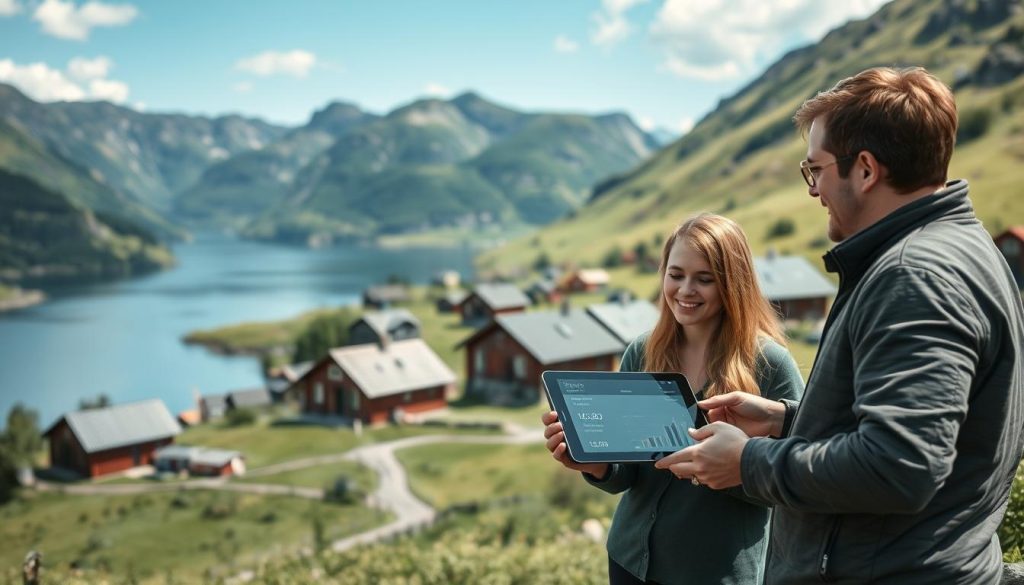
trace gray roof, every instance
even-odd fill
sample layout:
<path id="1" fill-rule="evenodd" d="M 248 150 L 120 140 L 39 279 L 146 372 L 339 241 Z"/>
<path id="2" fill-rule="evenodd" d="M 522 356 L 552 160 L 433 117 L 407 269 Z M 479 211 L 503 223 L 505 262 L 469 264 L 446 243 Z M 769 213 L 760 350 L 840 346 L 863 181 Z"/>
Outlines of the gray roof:
<path id="1" fill-rule="evenodd" d="M 265 387 L 257 388 L 232 391 L 227 394 L 228 398 L 234 408 L 260 407 L 269 405 L 273 402 L 269 390 Z"/>
<path id="2" fill-rule="evenodd" d="M 380 338 L 389 337 L 392 332 L 403 324 L 410 323 L 419 328 L 421 323 L 412 313 L 405 309 L 389 309 L 387 310 L 367 312 L 349 328 L 355 327 L 360 322 L 365 322 Z"/>
<path id="3" fill-rule="evenodd" d="M 283 366 L 281 368 L 282 375 L 290 382 L 294 382 L 304 376 L 315 364 L 315 362 L 311 360 Z"/>
<path id="4" fill-rule="evenodd" d="M 219 408 L 223 410 L 226 406 L 227 395 L 202 395 L 201 400 L 209 410 Z"/>
<path id="5" fill-rule="evenodd" d="M 527 288 L 527 292 L 539 292 L 545 294 L 551 294 L 557 290 L 557 284 L 551 280 L 537 280 Z"/>
<path id="6" fill-rule="evenodd" d="M 628 344 L 641 334 L 654 328 L 659 316 L 659 311 L 653 304 L 645 300 L 634 300 L 626 303 L 618 302 L 601 303 L 592 305 L 586 309 L 587 313 L 610 331 L 624 344 Z"/>
<path id="7" fill-rule="evenodd" d="M 447 292 L 443 297 L 446 302 L 453 306 L 460 304 L 469 294 L 466 291 L 458 290 Z"/>
<path id="8" fill-rule="evenodd" d="M 139 402 L 96 409 L 85 410 L 68 413 L 51 426 L 47 433 L 59 424 L 60 420 L 65 420 L 85 451 L 91 453 L 131 445 L 164 439 L 175 436 L 181 432 L 181 427 L 160 399 L 152 399 Z"/>
<path id="9" fill-rule="evenodd" d="M 190 461 L 190 465 L 204 465 L 216 467 L 220 467 L 230 463 L 233 459 L 242 457 L 241 453 L 237 451 L 219 449 L 201 448 L 194 453 Z"/>
<path id="10" fill-rule="evenodd" d="M 450 384 L 456 380 L 455 375 L 428 345 L 421 339 L 415 338 L 392 342 L 383 348 L 375 343 L 336 348 L 329 351 L 330 358 L 356 383 L 369 399 L 415 390 Z"/>
<path id="11" fill-rule="evenodd" d="M 795 256 L 774 256 L 762 258 L 754 258 L 754 267 L 763 293 L 770 301 L 777 301 L 834 296 L 838 288 L 803 257 Z"/>
<path id="12" fill-rule="evenodd" d="M 474 293 L 489 307 L 493 310 L 498 310 L 508 308 L 529 306 L 531 303 L 530 299 L 516 286 L 512 284 L 481 284 L 476 286 Z"/>
<path id="13" fill-rule="evenodd" d="M 154 451 L 154 457 L 156 460 L 169 459 L 184 459 L 189 460 L 201 449 L 193 446 L 171 444 L 160 448 Z"/>
<path id="14" fill-rule="evenodd" d="M 364 292 L 364 298 L 368 298 L 372 300 L 386 302 L 403 301 L 408 299 L 408 293 L 407 288 L 403 285 L 380 285 L 368 287 Z"/>
<path id="15" fill-rule="evenodd" d="M 496 316 L 496 323 L 507 332 L 534 357 L 543 364 L 549 364 L 595 356 L 621 353 L 626 345 L 618 339 L 582 310 L 570 309 L 567 314 L 557 311 L 540 311 L 501 315 Z"/>

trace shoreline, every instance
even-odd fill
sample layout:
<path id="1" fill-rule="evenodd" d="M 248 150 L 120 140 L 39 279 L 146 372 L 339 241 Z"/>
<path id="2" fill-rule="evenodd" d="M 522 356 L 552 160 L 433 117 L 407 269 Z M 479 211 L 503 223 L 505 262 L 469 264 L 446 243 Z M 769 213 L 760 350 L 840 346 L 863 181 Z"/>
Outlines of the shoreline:
<path id="1" fill-rule="evenodd" d="M 11 295 L 0 299 L 0 313 L 18 310 L 41 304 L 47 299 L 46 294 L 39 290 L 28 289 L 30 290 L 14 289 Z"/>

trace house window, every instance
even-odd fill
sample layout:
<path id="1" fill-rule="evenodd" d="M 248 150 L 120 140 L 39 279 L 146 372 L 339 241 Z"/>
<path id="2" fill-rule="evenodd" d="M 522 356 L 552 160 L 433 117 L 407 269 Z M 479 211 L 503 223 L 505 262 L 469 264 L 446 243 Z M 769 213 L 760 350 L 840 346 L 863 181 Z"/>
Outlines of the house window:
<path id="1" fill-rule="evenodd" d="M 318 405 L 322 405 L 324 401 L 324 388 L 322 382 L 317 382 L 314 384 L 313 399 L 314 403 Z"/>
<path id="2" fill-rule="evenodd" d="M 334 381 L 343 381 L 343 374 L 341 369 L 336 365 L 330 365 L 328 369 L 328 379 Z"/>
<path id="3" fill-rule="evenodd" d="M 526 360 L 525 356 L 518 355 L 513 358 L 513 369 L 514 375 L 516 379 L 522 380 L 526 378 Z"/>
<path id="4" fill-rule="evenodd" d="M 484 353 L 482 348 L 477 348 L 474 353 L 474 370 L 476 375 L 482 375 L 484 372 Z"/>
<path id="5" fill-rule="evenodd" d="M 352 391 L 351 394 L 351 409 L 354 411 L 358 411 L 360 404 L 360 397 L 358 391 Z"/>
<path id="6" fill-rule="evenodd" d="M 412 392 L 405 392 L 403 397 L 404 401 L 404 402 L 408 403 L 411 402 L 412 398 Z"/>

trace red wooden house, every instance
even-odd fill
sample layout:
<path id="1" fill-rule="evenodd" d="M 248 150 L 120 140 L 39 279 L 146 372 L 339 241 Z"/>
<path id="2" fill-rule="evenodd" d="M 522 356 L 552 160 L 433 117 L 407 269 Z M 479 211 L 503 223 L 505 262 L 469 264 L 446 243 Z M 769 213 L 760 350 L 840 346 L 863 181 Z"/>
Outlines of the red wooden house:
<path id="1" fill-rule="evenodd" d="M 73 412 L 63 415 L 42 434 L 49 439 L 51 465 L 77 472 L 85 477 L 94 477 L 152 463 L 154 451 L 160 447 L 172 443 L 175 436 L 182 431 L 179 424 L 160 400 L 154 399 L 135 403 Z"/>
<path id="2" fill-rule="evenodd" d="M 783 319 L 806 320 L 821 320 L 827 313 L 829 300 L 837 293 L 837 287 L 803 257 L 770 254 L 765 257 L 754 258 L 754 266 L 762 293 L 776 308 Z"/>
<path id="3" fill-rule="evenodd" d="M 608 286 L 610 279 L 608 272 L 603 269 L 580 269 L 568 277 L 564 285 L 564 289 L 568 292 L 594 292 L 602 290 Z"/>
<path id="4" fill-rule="evenodd" d="M 310 369 L 290 390 L 297 398 L 304 413 L 344 417 L 370 424 L 381 423 L 398 418 L 405 413 L 419 413 L 446 407 L 446 398 L 454 389 L 455 375 L 421 338 L 387 342 L 384 346 L 375 343 L 334 348 Z"/>
<path id="5" fill-rule="evenodd" d="M 1016 281 L 1018 288 L 1024 287 L 1024 226 L 1014 226 L 1005 231 L 994 238 L 995 243 L 998 248 L 1006 260 Z"/>
<path id="6" fill-rule="evenodd" d="M 459 344 L 466 349 L 467 395 L 480 397 L 489 402 L 508 404 L 535 403 L 543 393 L 540 377 L 544 370 L 574 370 L 607 371 L 616 369 L 625 344 L 583 310 L 564 308 L 558 311 L 538 311 L 497 316 L 493 321 Z"/>

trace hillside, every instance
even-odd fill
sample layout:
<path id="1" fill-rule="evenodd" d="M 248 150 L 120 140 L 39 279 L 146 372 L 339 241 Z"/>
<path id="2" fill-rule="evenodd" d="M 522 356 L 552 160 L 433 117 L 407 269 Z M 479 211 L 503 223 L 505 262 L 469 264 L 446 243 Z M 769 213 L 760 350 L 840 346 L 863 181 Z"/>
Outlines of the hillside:
<path id="1" fill-rule="evenodd" d="M 351 129 L 298 173 L 286 198 L 265 213 L 243 233 L 252 237 L 301 242 L 319 238 L 357 237 L 410 232 L 455 226 L 546 224 L 577 208 L 589 194 L 589 185 L 611 172 L 623 171 L 652 153 L 657 144 L 623 114 L 590 116 L 570 114 L 522 113 L 489 101 L 469 92 L 451 100 L 423 99 L 397 109 L 384 117 Z"/>
<path id="2" fill-rule="evenodd" d="M 874 65 L 924 66 L 955 88 L 961 120 L 959 143 L 951 166 L 951 176 L 969 179 L 977 212 L 991 232 L 1024 221 L 1024 200 L 1017 191 L 1024 176 L 1024 18 L 1020 1 L 895 0 L 865 20 L 853 21 L 829 33 L 820 43 L 790 52 L 736 94 L 724 100 L 689 133 L 634 169 L 596 185 L 589 202 L 570 218 L 482 256 L 477 263 L 484 271 L 507 271 L 531 265 L 544 253 L 554 262 L 597 264 L 613 248 L 628 250 L 667 232 L 684 217 L 699 210 L 725 213 L 743 225 L 757 254 L 769 249 L 804 255 L 816 262 L 829 244 L 825 235 L 826 219 L 817 201 L 809 196 L 797 168 L 807 149 L 790 119 L 801 102 L 839 80 Z"/>
<path id="3" fill-rule="evenodd" d="M 41 104 L 31 100 L 10 85 L 0 84 L 0 120 L 31 139 L 55 156 L 76 166 L 96 182 L 162 215 L 170 210 L 174 196 L 197 181 L 202 173 L 212 164 L 242 152 L 260 148 L 282 136 L 287 129 L 263 122 L 232 115 L 213 118 L 175 114 L 142 113 L 105 102 L 62 102 Z M 32 175 L 37 181 L 43 182 L 42 176 Z"/>
<path id="4" fill-rule="evenodd" d="M 130 276 L 153 271 L 170 265 L 173 260 L 169 251 L 157 243 L 153 236 L 119 218 L 89 211 L 72 203 L 62 195 L 39 185 L 30 179 L 0 170 L 0 282 L 17 284 L 24 283 L 39 284 Z"/>

